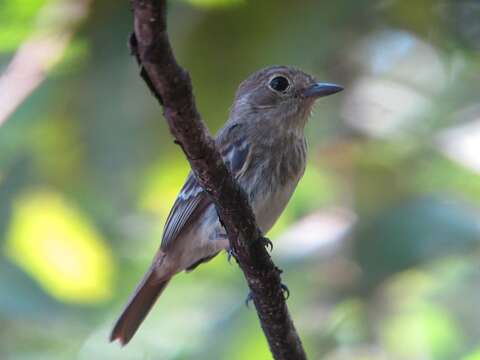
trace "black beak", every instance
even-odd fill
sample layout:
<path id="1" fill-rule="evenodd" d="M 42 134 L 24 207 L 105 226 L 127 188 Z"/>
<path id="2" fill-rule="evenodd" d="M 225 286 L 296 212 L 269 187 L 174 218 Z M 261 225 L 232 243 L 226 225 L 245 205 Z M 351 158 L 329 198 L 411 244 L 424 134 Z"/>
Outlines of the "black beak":
<path id="1" fill-rule="evenodd" d="M 343 87 L 335 84 L 329 83 L 316 83 L 306 88 L 303 92 L 303 96 L 309 98 L 318 98 L 334 94 L 343 90 Z"/>

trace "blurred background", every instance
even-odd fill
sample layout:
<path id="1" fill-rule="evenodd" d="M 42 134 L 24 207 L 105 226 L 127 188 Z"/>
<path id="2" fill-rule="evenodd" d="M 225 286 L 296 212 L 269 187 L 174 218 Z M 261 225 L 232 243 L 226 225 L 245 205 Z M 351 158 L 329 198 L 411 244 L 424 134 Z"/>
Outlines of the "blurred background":
<path id="1" fill-rule="evenodd" d="M 480 0 L 348 0 L 326 1 L 302 0 L 172 0 L 169 15 L 170 34 L 178 59 L 192 74 L 198 106 L 213 133 L 224 123 L 237 85 L 256 69 L 273 64 L 291 64 L 315 75 L 321 80 L 345 85 L 344 93 L 320 101 L 306 131 L 310 146 L 308 169 L 286 211 L 270 234 L 274 244 L 273 257 L 292 293 L 288 304 L 311 359 L 440 359 L 480 360 L 480 351 L 480 121 Z M 138 69 L 126 46 L 133 22 L 127 1 L 62 0 L 0 0 L 0 359 L 271 359 L 254 310 L 243 305 L 248 291 L 238 266 L 229 264 L 224 253 L 190 274 L 181 274 L 174 280 L 131 343 L 125 348 L 107 342 L 111 326 L 148 265 L 160 242 L 163 223 L 188 170 L 188 164 L 170 136 L 159 107 L 138 74 Z"/>

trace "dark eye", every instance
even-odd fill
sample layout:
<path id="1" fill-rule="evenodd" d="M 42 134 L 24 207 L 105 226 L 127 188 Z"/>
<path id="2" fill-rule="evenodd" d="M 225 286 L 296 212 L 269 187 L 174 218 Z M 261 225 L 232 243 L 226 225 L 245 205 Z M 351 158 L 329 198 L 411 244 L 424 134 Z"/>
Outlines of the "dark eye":
<path id="1" fill-rule="evenodd" d="M 289 84 L 289 83 L 288 79 L 282 76 L 276 76 L 271 80 L 269 84 L 270 88 L 276 91 L 281 92 L 285 91 L 288 88 Z"/>

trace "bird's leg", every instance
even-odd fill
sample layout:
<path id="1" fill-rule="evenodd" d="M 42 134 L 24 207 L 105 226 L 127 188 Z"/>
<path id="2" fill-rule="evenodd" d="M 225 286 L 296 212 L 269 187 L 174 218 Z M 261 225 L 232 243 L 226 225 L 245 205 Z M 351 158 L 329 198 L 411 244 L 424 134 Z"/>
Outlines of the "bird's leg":
<path id="1" fill-rule="evenodd" d="M 273 245 L 272 241 L 267 238 L 263 236 L 260 236 L 258 240 L 259 241 L 260 241 L 263 246 L 268 250 L 269 250 L 271 253 L 273 249 Z"/>
<path id="2" fill-rule="evenodd" d="M 254 300 L 254 296 L 253 292 L 250 291 L 247 296 L 245 300 L 245 304 L 248 309 L 249 307 L 249 303 Z"/>
<path id="3" fill-rule="evenodd" d="M 232 258 L 236 259 L 236 254 L 233 248 L 234 247 L 229 246 L 226 250 L 227 254 L 227 259 L 230 264 Z"/>
<path id="4" fill-rule="evenodd" d="M 285 299 L 288 299 L 290 296 L 290 291 L 288 287 L 282 282 L 281 282 L 280 286 Z M 280 275 L 283 271 L 277 267 L 276 266 L 276 270 L 279 274 Z"/>
<path id="5" fill-rule="evenodd" d="M 267 238 L 268 237 L 260 236 L 258 240 L 265 248 L 271 252 L 273 249 L 273 245 L 272 241 Z M 233 248 L 234 247 L 229 246 L 226 250 L 227 254 L 227 259 L 230 263 L 231 261 L 231 257 L 236 258 L 236 254 Z M 250 291 L 247 296 L 245 300 L 245 304 L 248 309 L 250 303 L 254 298 L 254 294 Z M 285 297 L 286 298 L 290 297 L 290 293 L 288 287 L 282 283 L 281 286 L 282 291 Z"/>
<path id="6" fill-rule="evenodd" d="M 285 284 L 281 283 L 281 289 L 285 299 L 288 299 L 290 296 L 290 291 L 289 289 Z"/>

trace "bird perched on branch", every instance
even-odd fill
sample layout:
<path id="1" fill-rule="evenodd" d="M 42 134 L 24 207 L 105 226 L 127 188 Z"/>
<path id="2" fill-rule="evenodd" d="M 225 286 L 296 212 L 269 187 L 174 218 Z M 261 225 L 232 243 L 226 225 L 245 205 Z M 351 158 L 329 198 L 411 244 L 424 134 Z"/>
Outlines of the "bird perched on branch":
<path id="1" fill-rule="evenodd" d="M 247 195 L 262 233 L 269 231 L 286 206 L 305 170 L 307 149 L 304 133 L 304 129 L 316 99 L 342 91 L 342 87 L 334 84 L 316 82 L 314 77 L 294 68 L 285 66 L 275 66 L 260 70 L 243 81 L 237 91 L 228 121 L 216 136 L 216 144 L 227 166 L 238 183 Z M 192 173 L 190 173 L 167 219 L 160 247 L 149 269 L 133 294 L 111 333 L 111 342 L 118 339 L 123 346 L 129 342 L 155 302 L 174 275 L 184 270 L 189 271 L 214 257 L 221 251 L 229 248 L 229 242 L 224 229 L 220 223 L 215 207 Z"/>

